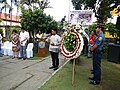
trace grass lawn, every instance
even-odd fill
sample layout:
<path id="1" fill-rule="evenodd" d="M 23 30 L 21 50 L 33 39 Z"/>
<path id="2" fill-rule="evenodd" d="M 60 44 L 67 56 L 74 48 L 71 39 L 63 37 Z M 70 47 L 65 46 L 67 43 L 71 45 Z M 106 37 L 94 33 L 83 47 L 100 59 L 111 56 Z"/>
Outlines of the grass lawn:
<path id="1" fill-rule="evenodd" d="M 89 84 L 88 76 L 92 76 L 92 75 L 90 71 L 92 63 L 92 59 L 88 59 L 87 57 L 81 56 L 80 59 L 81 60 L 80 65 L 76 65 L 75 80 L 75 81 L 74 85 L 71 84 L 72 78 L 72 64 L 70 62 L 67 64 L 58 72 L 43 86 L 38 90 L 120 90 L 120 64 L 116 64 L 106 61 L 108 60 L 103 59 L 102 62 L 102 80 L 100 85 L 98 85 L 94 86 Z"/>

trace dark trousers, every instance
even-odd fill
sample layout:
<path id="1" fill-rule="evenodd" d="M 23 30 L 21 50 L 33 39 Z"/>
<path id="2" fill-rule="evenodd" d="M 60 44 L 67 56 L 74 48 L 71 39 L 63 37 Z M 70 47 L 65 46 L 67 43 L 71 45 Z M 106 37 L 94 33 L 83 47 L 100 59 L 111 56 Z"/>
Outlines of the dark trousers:
<path id="1" fill-rule="evenodd" d="M 87 56 L 88 52 L 88 45 L 84 45 L 83 47 L 82 54 L 86 54 Z"/>
<path id="2" fill-rule="evenodd" d="M 20 45 L 20 57 L 22 58 L 26 58 L 26 52 L 27 44 L 24 46 Z"/>
<path id="3" fill-rule="evenodd" d="M 38 53 L 38 44 L 39 44 L 37 40 L 36 42 L 36 53 Z"/>
<path id="4" fill-rule="evenodd" d="M 0 56 L 2 54 L 1 45 L 0 43 Z"/>
<path id="5" fill-rule="evenodd" d="M 93 69 L 94 75 L 94 79 L 96 82 L 100 82 L 101 80 L 101 63 L 102 53 L 94 53 L 93 51 Z"/>
<path id="6" fill-rule="evenodd" d="M 56 52 L 51 52 L 50 51 L 52 60 L 52 64 L 54 67 L 58 67 L 59 66 L 59 62 L 58 53 Z"/>

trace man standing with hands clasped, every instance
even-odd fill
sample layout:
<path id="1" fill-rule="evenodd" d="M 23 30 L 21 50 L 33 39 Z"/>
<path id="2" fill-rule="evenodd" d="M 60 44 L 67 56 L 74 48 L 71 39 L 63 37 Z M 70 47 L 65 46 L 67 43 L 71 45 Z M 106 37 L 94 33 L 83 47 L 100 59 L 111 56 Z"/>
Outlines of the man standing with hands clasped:
<path id="1" fill-rule="evenodd" d="M 52 66 L 48 68 L 50 69 L 57 70 L 59 65 L 59 56 L 58 58 L 59 50 L 60 40 L 61 40 L 59 35 L 57 35 L 57 28 L 53 28 L 51 32 L 52 34 L 49 39 L 48 39 L 50 43 L 49 48 L 49 50 L 51 54 L 52 62 Z"/>
<path id="2" fill-rule="evenodd" d="M 27 41 L 29 38 L 29 34 L 25 29 L 24 27 L 21 27 L 21 31 L 19 36 L 20 44 L 20 55 L 19 59 L 22 59 L 22 57 L 24 61 L 25 60 L 27 56 L 26 55 Z"/>
<path id="3" fill-rule="evenodd" d="M 103 26 L 99 24 L 96 26 L 96 32 L 97 36 L 95 41 L 94 44 L 90 49 L 93 53 L 93 78 L 88 78 L 93 81 L 90 82 L 90 84 L 96 85 L 100 84 L 101 78 L 101 62 L 102 54 L 102 50 L 105 40 L 105 38 L 102 29 L 103 31 Z"/>

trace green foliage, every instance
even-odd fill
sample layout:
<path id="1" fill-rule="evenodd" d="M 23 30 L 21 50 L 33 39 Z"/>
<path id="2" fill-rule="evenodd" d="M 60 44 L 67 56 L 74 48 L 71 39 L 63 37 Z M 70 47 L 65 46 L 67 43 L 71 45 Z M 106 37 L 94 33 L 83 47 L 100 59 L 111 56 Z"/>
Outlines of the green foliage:
<path id="1" fill-rule="evenodd" d="M 75 67 L 75 81 L 73 85 L 72 84 L 72 64 L 70 63 L 68 63 L 61 69 L 47 82 L 40 88 L 38 89 L 41 90 L 119 90 L 120 86 L 119 84 L 120 82 L 120 69 L 119 65 L 111 63 L 104 59 L 102 59 L 102 78 L 101 76 L 102 81 L 100 85 L 92 86 L 94 85 L 89 84 L 90 80 L 87 80 L 89 79 L 87 78 L 91 76 L 90 72 L 91 74 L 90 70 L 92 67 L 91 68 L 92 63 L 92 59 L 88 59 L 87 57 L 80 56 L 80 63 L 79 67 L 77 64 Z"/>
<path id="2" fill-rule="evenodd" d="M 58 30 L 58 22 L 54 21 L 56 20 L 51 20 L 53 21 L 49 22 L 47 33 L 51 33 L 51 29 L 53 28 L 57 28 Z"/>
<path id="3" fill-rule="evenodd" d="M 109 33 L 115 38 L 116 38 L 120 37 L 119 33 L 120 35 L 120 30 L 117 29 L 115 24 L 111 23 L 107 23 L 109 24 L 106 24 L 106 28 L 108 28 Z"/>
<path id="4" fill-rule="evenodd" d="M 29 7 L 34 7 L 34 6 L 40 9 L 44 10 L 46 8 L 51 8 L 49 5 L 50 2 L 47 0 L 20 0 L 20 3 L 23 7 L 23 5 L 27 5 Z"/>
<path id="5" fill-rule="evenodd" d="M 72 0 L 72 3 L 76 11 L 77 10 L 81 10 L 82 8 L 81 9 L 82 5 L 82 2 L 84 2 L 84 0 Z"/>
<path id="6" fill-rule="evenodd" d="M 66 36 L 64 38 L 63 44 L 69 52 L 73 52 L 76 46 L 76 36 L 72 33 L 74 32 L 68 32 Z"/>
<path id="7" fill-rule="evenodd" d="M 110 42 L 105 42 L 103 48 L 102 52 L 103 54 L 103 58 L 106 59 L 107 59 L 108 53 L 108 46 Z"/>
<path id="8" fill-rule="evenodd" d="M 84 5 L 84 9 L 88 9 L 88 6 L 91 10 L 92 9 L 94 8 L 94 4 L 95 4 L 97 0 L 72 0 L 73 5 L 75 8 L 75 10 L 81 10 L 82 9 L 82 5 Z"/>
<path id="9" fill-rule="evenodd" d="M 18 34 L 19 33 L 21 29 L 20 26 L 12 26 L 10 29 L 11 33 L 13 30 L 17 30 Z"/>
<path id="10" fill-rule="evenodd" d="M 3 37 L 3 31 L 0 27 L 0 33 Z"/>
<path id="11" fill-rule="evenodd" d="M 107 28 L 108 30 L 108 31 L 110 34 L 111 35 L 115 38 L 119 38 L 120 36 L 120 30 L 117 29 L 115 24 L 111 23 L 109 23 L 105 25 L 104 28 L 104 32 Z M 92 24 L 91 26 L 90 24 L 88 28 L 91 33 L 91 31 L 95 31 L 96 24 Z"/>
<path id="12" fill-rule="evenodd" d="M 38 31 L 44 32 L 48 32 L 48 30 L 50 30 L 52 26 L 57 26 L 56 20 L 55 22 L 52 17 L 49 15 L 48 16 L 43 12 L 44 11 L 35 7 L 34 8 L 34 9 L 29 8 L 27 9 L 26 9 L 22 7 L 21 8 L 22 13 L 21 18 L 21 25 L 26 28 L 29 32 L 33 32 L 31 33 L 33 34 Z"/>
<path id="13" fill-rule="evenodd" d="M 0 20 L 0 24 L 2 22 L 1 18 Z"/>
<path id="14" fill-rule="evenodd" d="M 64 26 L 68 26 L 69 24 L 69 22 L 65 21 L 64 24 Z"/>
<path id="15" fill-rule="evenodd" d="M 110 5 L 114 3 L 114 0 L 105 0 L 101 1 L 100 7 L 97 12 L 97 13 L 99 16 L 98 21 L 101 23 L 106 23 L 108 18 L 111 18 L 111 13 L 110 15 L 111 8 L 110 10 Z"/>
<path id="16" fill-rule="evenodd" d="M 91 33 L 91 31 L 95 31 L 96 29 L 96 24 L 93 23 L 92 25 L 89 25 L 88 29 Z"/>

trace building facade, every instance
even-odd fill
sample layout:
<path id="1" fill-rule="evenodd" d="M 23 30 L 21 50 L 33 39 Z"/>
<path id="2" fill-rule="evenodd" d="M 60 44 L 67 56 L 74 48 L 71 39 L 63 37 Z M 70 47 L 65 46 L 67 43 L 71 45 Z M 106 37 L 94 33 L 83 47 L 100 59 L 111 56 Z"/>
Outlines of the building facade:
<path id="1" fill-rule="evenodd" d="M 18 26 L 21 27 L 20 21 L 20 17 L 18 16 L 8 14 L 0 12 L 0 20 L 2 20 L 2 22 L 0 22 L 0 27 L 3 31 L 4 36 L 3 34 L 4 38 L 5 37 L 11 33 L 9 33 L 10 31 L 10 27 L 14 26 Z"/>

